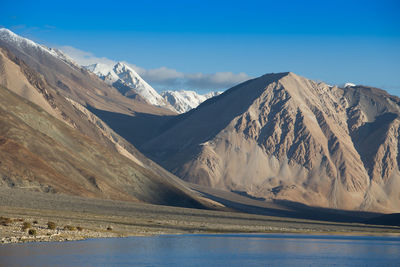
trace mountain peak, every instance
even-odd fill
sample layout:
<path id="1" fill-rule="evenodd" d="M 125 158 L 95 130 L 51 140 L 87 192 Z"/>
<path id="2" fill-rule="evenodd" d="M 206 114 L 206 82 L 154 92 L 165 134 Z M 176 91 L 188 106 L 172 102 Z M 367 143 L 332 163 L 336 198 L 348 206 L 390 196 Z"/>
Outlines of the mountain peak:
<path id="1" fill-rule="evenodd" d="M 196 107 L 208 99 L 218 95 L 223 92 L 211 92 L 207 94 L 203 95 L 197 93 L 194 91 L 179 90 L 181 91 L 165 91 L 161 94 L 164 99 L 179 113 L 184 113 Z"/>
<path id="2" fill-rule="evenodd" d="M 114 66 L 114 71 L 117 72 L 129 71 L 133 71 L 133 69 L 132 69 L 124 63 L 122 62 L 117 62 Z"/>
<path id="3" fill-rule="evenodd" d="M 245 192 L 250 195 L 270 199 L 284 199 L 316 206 L 346 209 L 362 209 L 379 210 L 385 207 L 389 210 L 398 211 L 400 206 L 399 189 L 391 191 L 388 186 L 392 183 L 400 184 L 399 165 L 396 157 L 399 153 L 400 106 L 395 99 L 377 91 L 371 92 L 358 87 L 349 87 L 345 90 L 305 78 L 291 72 L 267 74 L 235 86 L 214 100 L 208 101 L 170 124 L 168 129 L 142 146 L 142 150 L 162 165 L 187 181 L 216 188 Z M 166 155 L 161 152 L 170 151 Z"/>
<path id="4" fill-rule="evenodd" d="M 94 73 L 99 76 L 106 76 L 111 72 L 112 72 L 113 67 L 108 64 L 100 63 L 96 63 L 83 67 L 90 71 Z"/>
<path id="5" fill-rule="evenodd" d="M 12 35 L 16 35 L 16 34 L 9 30 L 10 29 L 4 28 L 0 28 L 0 34 L 7 34 L 11 36 Z"/>
<path id="6" fill-rule="evenodd" d="M 116 64 L 112 65 L 100 63 L 96 63 L 91 65 L 85 66 L 84 67 L 97 75 L 106 82 L 119 90 L 119 92 L 127 97 L 134 97 L 137 93 L 141 96 L 149 103 L 153 105 L 164 107 L 171 108 L 165 101 L 157 92 L 154 88 L 153 88 L 145 81 L 144 81 L 136 71 L 125 63 L 123 62 L 117 62 Z"/>
<path id="7" fill-rule="evenodd" d="M 351 87 L 355 87 L 356 85 L 356 84 L 348 82 L 344 84 L 344 88 Z"/>
<path id="8" fill-rule="evenodd" d="M 0 31 L 0 40 L 1 40 L 12 43 L 15 45 L 20 46 L 29 46 L 42 49 L 48 51 L 46 52 L 50 52 L 46 47 L 39 45 L 32 41 L 26 38 L 20 36 L 16 34 L 8 29 L 4 28 L 1 28 Z"/>
<path id="9" fill-rule="evenodd" d="M 23 38 L 19 36 L 10 30 L 6 28 L 0 28 L 0 34 L 5 34 L 3 35 L 7 34 L 7 35 L 16 37 Z"/>
<path id="10" fill-rule="evenodd" d="M 72 59 L 59 49 L 53 48 L 49 48 L 43 45 L 38 44 L 29 39 L 20 36 L 16 34 L 8 29 L 4 28 L 0 28 L 0 40 L 11 46 L 24 50 L 25 49 L 34 49 L 34 51 L 38 51 L 41 53 L 46 53 L 59 59 L 72 66 L 76 67 L 78 66 Z"/>
<path id="11" fill-rule="evenodd" d="M 257 81 L 269 83 L 274 81 L 276 82 L 286 77 L 291 78 L 296 78 L 301 77 L 292 72 L 281 72 L 277 73 L 267 73 L 259 77 L 253 79 L 248 81 L 253 81 L 257 80 Z"/>

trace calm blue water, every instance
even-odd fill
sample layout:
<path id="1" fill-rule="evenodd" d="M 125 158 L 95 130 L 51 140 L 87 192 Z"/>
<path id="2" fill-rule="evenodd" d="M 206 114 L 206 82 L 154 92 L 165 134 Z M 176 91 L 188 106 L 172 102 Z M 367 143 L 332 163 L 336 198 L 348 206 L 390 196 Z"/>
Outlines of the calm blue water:
<path id="1" fill-rule="evenodd" d="M 36 243 L 0 245 L 0 266 L 157 266 L 161 265 L 174 266 L 312 266 L 400 266 L 400 237 L 366 237 L 344 236 L 324 236 L 273 234 L 260 235 L 252 234 L 226 234 L 222 235 L 195 235 L 96 239 L 82 241 L 55 243 Z"/>

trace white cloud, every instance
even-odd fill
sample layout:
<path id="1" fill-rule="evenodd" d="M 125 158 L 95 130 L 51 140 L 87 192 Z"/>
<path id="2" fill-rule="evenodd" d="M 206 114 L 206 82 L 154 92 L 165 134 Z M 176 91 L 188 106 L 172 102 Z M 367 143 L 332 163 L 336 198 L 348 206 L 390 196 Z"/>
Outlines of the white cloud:
<path id="1" fill-rule="evenodd" d="M 252 78 L 244 72 L 236 74 L 231 72 L 201 73 L 183 73 L 171 68 L 163 67 L 152 69 L 146 69 L 130 63 L 128 62 L 123 62 L 133 68 L 141 77 L 154 87 L 163 90 L 169 89 L 176 90 L 181 89 L 204 90 L 219 90 L 226 89 Z M 97 57 L 91 53 L 80 50 L 70 46 L 63 46 L 59 48 L 72 58 L 80 65 L 88 65 L 96 63 L 101 63 L 110 65 L 116 64 L 116 61 L 103 57 Z"/>
<path id="2" fill-rule="evenodd" d="M 245 73 L 241 73 L 235 74 L 231 72 L 216 72 L 218 73 L 208 74 L 199 73 L 191 74 L 186 74 L 187 84 L 192 87 L 217 89 L 218 88 L 228 88 L 247 80 L 251 78 Z"/>
<path id="3" fill-rule="evenodd" d="M 152 85 L 159 88 L 176 90 L 181 89 L 208 90 L 217 90 L 226 89 L 252 78 L 245 73 L 240 73 L 236 74 L 231 72 L 220 72 L 208 74 L 202 73 L 183 73 L 176 70 L 163 67 L 155 69 L 145 70 L 137 71 L 142 77 L 144 79 Z"/>
<path id="4" fill-rule="evenodd" d="M 80 65 L 84 66 L 96 63 L 111 64 L 116 64 L 116 61 L 114 61 L 104 57 L 97 57 L 92 54 L 93 53 L 83 51 L 78 49 L 71 46 L 60 46 L 62 47 L 57 47 L 69 56 L 77 63 Z"/>
<path id="5" fill-rule="evenodd" d="M 142 78 L 151 84 L 156 84 L 160 86 L 164 85 L 165 86 L 174 86 L 180 83 L 185 78 L 185 74 L 176 70 L 165 67 L 155 68 L 157 69 L 151 69 L 147 70 L 143 68 L 137 66 L 126 62 L 124 62 L 134 69 Z"/>

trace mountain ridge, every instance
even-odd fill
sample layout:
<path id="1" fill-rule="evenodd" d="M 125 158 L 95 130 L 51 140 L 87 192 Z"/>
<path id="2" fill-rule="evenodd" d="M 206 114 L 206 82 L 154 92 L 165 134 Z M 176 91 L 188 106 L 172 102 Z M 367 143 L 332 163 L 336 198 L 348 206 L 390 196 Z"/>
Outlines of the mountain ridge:
<path id="1" fill-rule="evenodd" d="M 194 91 L 186 90 L 167 90 L 160 93 L 160 94 L 154 89 L 136 73 L 134 69 L 130 67 L 125 63 L 121 62 L 117 62 L 116 64 L 112 64 L 96 63 L 89 65 L 83 67 L 97 75 L 108 84 L 113 86 L 119 90 L 119 92 L 129 98 L 142 99 L 153 105 L 164 107 L 174 111 L 180 114 L 188 111 L 196 107 L 207 99 L 223 93 L 218 91 L 212 92 L 202 95 L 199 94 Z"/>
<path id="2" fill-rule="evenodd" d="M 0 107 L 2 129 L 0 133 L 1 183 L 3 187 L 29 188 L 40 192 L 59 193 L 89 197 L 131 201 L 139 201 L 157 204 L 187 205 L 202 206 L 191 193 L 172 180 L 168 180 L 133 162 L 119 154 L 102 146 L 45 112 L 39 107 L 4 88 L 0 87 L 1 102 Z M 102 161 L 102 168 L 93 167 Z"/>
<path id="3" fill-rule="evenodd" d="M 122 62 L 118 62 L 112 66 L 107 64 L 97 63 L 93 64 L 83 67 L 99 76 L 103 80 L 107 83 L 117 88 L 120 93 L 129 98 L 137 98 L 138 95 L 150 104 L 157 106 L 164 107 L 168 109 L 173 110 L 173 108 L 164 100 L 162 96 L 158 94 L 156 90 L 153 88 L 137 74 L 137 72 L 126 64 Z"/>
<path id="4" fill-rule="evenodd" d="M 203 102 L 210 98 L 217 96 L 223 92 L 216 91 L 207 93 L 203 95 L 199 94 L 194 91 L 186 90 L 182 90 L 176 91 L 168 90 L 161 93 L 161 95 L 179 114 L 187 112 L 192 109 L 195 108 Z"/>
<path id="5" fill-rule="evenodd" d="M 17 47 L 0 37 L 0 92 L 2 96 L 0 106 L 1 113 L 0 154 L 0 183 L 3 188 L 23 188 L 40 191 L 119 200 L 138 201 L 157 204 L 199 207 L 208 207 L 210 202 L 187 187 L 185 183 L 144 156 L 132 145 L 116 133 L 98 117 L 88 110 L 92 107 L 86 101 L 110 103 L 109 109 L 115 109 L 130 114 L 143 107 L 149 110 L 163 113 L 165 109 L 158 109 L 146 103 L 132 102 L 118 94 L 113 94 L 114 89 L 74 64 L 69 64 L 61 58 L 28 43 L 28 47 Z M 93 96 L 89 90 L 98 91 L 94 99 L 76 96 Z M 28 62 L 24 61 L 13 52 L 25 58 Z M 70 83 L 75 83 L 78 87 L 72 87 Z M 98 168 L 98 163 L 102 161 L 102 167 Z M 55 66 L 49 69 L 49 63 Z M 137 104 L 131 107 L 127 104 Z M 87 89 L 82 92 L 81 88 Z"/>
<path id="6" fill-rule="evenodd" d="M 253 196 L 269 199 L 285 199 L 311 205 L 335 208 L 397 211 L 399 208 L 398 187 L 389 185 L 400 185 L 400 179 L 397 160 L 398 150 L 398 121 L 400 109 L 395 98 L 376 89 L 360 86 L 341 88 L 312 81 L 290 72 L 276 74 L 268 74 L 233 87 L 221 95 L 205 102 L 195 109 L 175 119 L 165 131 L 142 146 L 142 151 L 156 161 L 185 180 L 192 182 L 217 188 L 245 192 Z M 363 134 L 367 136 L 378 135 L 382 141 L 367 139 L 371 143 L 375 143 L 377 152 L 371 155 L 360 150 L 364 145 L 355 145 L 355 133 Z M 386 122 L 382 122 L 387 128 L 381 129 L 381 134 L 373 126 L 370 134 L 365 129 L 367 123 L 374 123 L 380 115 L 394 117 Z M 365 112 L 370 120 L 360 118 L 357 114 Z M 368 166 L 366 158 L 372 161 Z M 372 92 L 369 96 L 366 91 Z"/>
<path id="7" fill-rule="evenodd" d="M 177 181 L 175 176 L 166 171 L 140 153 L 133 144 L 153 160 L 186 181 L 215 188 L 237 192 L 259 199 L 291 201 L 308 205 L 350 210 L 363 210 L 391 212 L 398 212 L 400 205 L 399 137 L 400 131 L 400 99 L 376 88 L 351 84 L 343 88 L 313 81 L 290 72 L 269 74 L 245 82 L 201 103 L 198 107 L 180 115 L 161 107 L 151 105 L 132 89 L 132 98 L 120 93 L 127 88 L 111 86 L 95 74 L 71 62 L 61 53 L 10 35 L 9 31 L 0 30 L 0 83 L 22 97 L 40 106 L 49 114 L 113 152 L 123 156 L 152 173 L 152 177 L 165 176 L 185 188 L 185 183 Z M 120 80 L 127 73 L 122 64 L 115 64 L 116 74 Z"/>

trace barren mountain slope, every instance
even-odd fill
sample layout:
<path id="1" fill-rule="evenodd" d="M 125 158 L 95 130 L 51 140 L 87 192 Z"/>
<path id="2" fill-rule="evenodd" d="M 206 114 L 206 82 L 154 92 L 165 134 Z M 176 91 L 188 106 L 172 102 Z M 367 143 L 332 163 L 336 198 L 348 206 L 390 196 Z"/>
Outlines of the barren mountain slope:
<path id="1" fill-rule="evenodd" d="M 11 91 L 43 108 L 47 113 L 52 115 L 54 120 L 60 123 L 66 123 L 60 132 L 67 135 L 63 130 L 67 129 L 76 133 L 77 142 L 84 142 L 78 138 L 88 138 L 104 151 L 113 156 L 106 160 L 112 163 L 115 157 L 121 157 L 125 159 L 119 163 L 121 169 L 135 169 L 137 164 L 149 179 L 153 179 L 152 183 L 158 184 L 157 179 L 161 179 L 161 183 L 167 183 L 167 195 L 170 186 L 172 191 L 177 190 L 189 195 L 193 194 L 179 179 L 144 156 L 133 146 L 115 132 L 99 118 L 78 102 L 59 93 L 61 88 L 52 86 L 42 74 L 36 71 L 15 55 L 8 49 L 0 46 L 0 85 L 8 87 Z M 25 161 L 24 157 L 20 158 L 18 154 L 19 149 L 15 150 L 11 149 L 2 155 L 8 160 L 2 161 L 4 169 L 1 178 L 2 186 L 19 186 L 32 183 L 38 185 L 38 190 L 47 190 L 66 193 L 106 198 L 135 200 L 137 198 L 141 200 L 153 203 L 175 203 L 174 196 L 169 200 L 163 193 L 165 185 L 148 185 L 153 187 L 154 192 L 141 195 L 136 192 L 126 196 L 125 186 L 119 185 L 113 187 L 115 177 L 120 177 L 119 171 L 108 171 L 113 174 L 108 178 L 103 172 L 100 180 L 105 178 L 103 182 L 111 186 L 95 191 L 88 187 L 87 181 L 78 179 L 84 178 L 91 173 L 102 171 L 103 163 L 93 160 L 90 165 L 84 165 L 85 170 L 80 167 L 78 171 L 82 170 L 84 174 L 76 176 L 76 170 L 71 171 L 68 167 L 75 168 L 83 163 L 75 163 L 71 166 L 65 167 L 61 170 L 56 168 L 55 173 L 51 174 L 35 169 L 39 166 L 30 165 L 30 161 Z M 24 145 L 36 146 L 40 151 L 46 151 L 37 155 L 28 148 L 25 152 L 39 158 L 47 156 L 50 144 L 35 141 L 39 140 L 28 130 Z M 68 164 L 68 158 L 78 158 L 70 149 L 68 145 L 63 144 L 59 149 L 59 165 Z M 60 180 L 74 178 L 69 182 L 76 185 L 63 187 L 59 184 L 53 182 L 52 177 L 56 173 Z M 53 55 L 47 51 L 28 43 L 29 47 L 36 49 L 35 53 L 45 53 L 53 56 L 56 63 L 64 64 L 60 58 Z M 21 109 L 28 113 L 21 116 L 35 120 L 35 116 L 29 114 L 28 110 Z M 10 123 L 9 118 L 2 117 L 3 125 Z M 143 187 L 138 181 L 133 180 L 128 183 L 136 184 Z M 47 65 L 38 64 L 39 69 L 47 68 Z M 19 127 L 20 120 L 13 125 Z M 177 200 L 178 205 L 184 205 L 184 203 Z M 27 186 L 35 191 L 36 187 Z M 54 75 L 63 75 L 54 71 Z M 69 157 L 62 154 L 74 154 Z M 4 97 L 3 101 L 7 101 L 7 96 Z M 58 84 L 64 88 L 65 84 Z M 40 122 L 42 118 L 37 118 Z M 4 165 L 6 161 L 8 165 Z M 127 175 L 126 171 L 123 175 Z"/>
<path id="2" fill-rule="evenodd" d="M 114 132 L 103 122 L 84 107 L 78 103 L 62 96 L 47 83 L 43 76 L 27 66 L 23 61 L 16 57 L 6 49 L 0 47 L 0 84 L 28 100 L 38 105 L 56 118 L 61 120 L 82 133 L 92 138 L 109 149 L 120 152 L 126 156 L 132 158 L 139 155 L 135 148 Z"/>
<path id="3" fill-rule="evenodd" d="M 399 154 L 399 99 L 377 89 L 364 87 L 349 87 L 343 89 L 312 81 L 291 73 L 268 74 L 241 84 L 212 99 L 208 100 L 195 109 L 172 120 L 165 128 L 165 132 L 143 145 L 143 151 L 162 165 L 187 181 L 218 188 L 245 192 L 251 195 L 268 199 L 285 199 L 316 206 L 386 211 L 400 211 L 400 176 L 398 164 Z"/>
<path id="4" fill-rule="evenodd" d="M 200 198 L 180 182 L 172 178 L 163 176 L 147 167 L 137 163 L 102 145 L 82 134 L 61 121 L 55 118 L 39 107 L 4 88 L 0 86 L 0 186 L 7 187 L 73 195 L 120 200 L 141 201 L 150 203 L 197 207 L 203 207 Z"/>
<path id="5" fill-rule="evenodd" d="M 131 115 L 135 115 L 135 112 L 161 115 L 166 114 L 175 114 L 167 109 L 154 106 L 144 102 L 123 96 L 117 89 L 112 86 L 107 84 L 96 75 L 77 65 L 66 56 L 60 50 L 51 49 L 35 43 L 28 39 L 19 36 L 6 29 L 2 28 L 0 31 L 0 47 L 6 48 L 33 70 L 43 75 L 48 84 L 64 96 L 72 99 L 85 106 L 91 106 L 97 109 Z"/>
<path id="6" fill-rule="evenodd" d="M 131 98 L 125 97 L 114 87 L 106 83 L 96 75 L 77 65 L 59 50 L 51 49 L 35 43 L 28 39 L 19 36 L 6 29 L 0 29 L 0 47 L 9 59 L 19 66 L 29 82 L 45 97 L 47 102 L 53 101 L 52 108 L 59 109 L 64 121 L 72 120 L 72 125 L 83 133 L 97 140 L 103 141 L 104 137 L 95 132 L 106 130 L 108 139 L 115 139 L 116 134 L 108 130 L 112 130 L 99 120 L 104 121 L 131 143 L 135 145 L 142 143 L 154 134 L 158 127 L 172 115 L 177 114 L 170 110 L 149 104 L 139 96 Z M 85 117 L 90 116 L 92 122 L 90 127 L 94 126 L 99 129 L 90 129 L 79 123 L 83 121 L 76 117 L 76 109 L 70 110 L 65 103 L 68 98 L 80 110 L 84 110 Z M 7 85 L 10 90 L 18 93 L 21 89 L 17 89 L 11 75 L 7 81 L 0 79 L 1 84 Z M 125 141 L 118 141 L 120 145 L 132 152 L 132 146 Z M 78 112 L 78 116 L 83 117 L 82 112 Z M 96 115 L 94 120 L 92 112 Z M 51 113 L 51 109 L 46 110 Z"/>
<path id="7" fill-rule="evenodd" d="M 97 142 L 111 150 L 116 151 L 136 162 L 140 162 L 148 168 L 167 177 L 173 175 L 146 158 L 133 146 L 123 138 L 112 130 L 112 129 L 88 109 L 95 110 L 101 114 L 111 115 L 110 122 L 127 127 L 134 130 L 133 139 L 147 132 L 147 129 L 151 129 L 153 124 L 147 122 L 147 118 L 157 118 L 157 120 L 164 119 L 164 116 L 157 116 L 151 113 L 139 112 L 134 112 L 133 109 L 141 109 L 144 107 L 154 111 L 152 106 L 148 104 L 141 105 L 136 102 L 130 103 L 132 108 L 128 108 L 132 114 L 129 115 L 97 109 L 80 101 L 75 100 L 63 94 L 62 90 L 69 90 L 68 86 L 59 80 L 56 86 L 52 86 L 43 75 L 29 66 L 22 60 L 14 55 L 10 50 L 1 46 L 1 40 L 5 39 L 9 47 L 14 47 L 14 50 L 23 55 L 29 60 L 39 55 L 45 54 L 48 60 L 41 64 L 34 60 L 32 61 L 39 66 L 39 70 L 45 69 L 49 69 L 44 63 L 55 62 L 71 73 L 75 71 L 76 66 L 66 58 L 58 56 L 59 54 L 54 55 L 53 51 L 36 44 L 27 39 L 14 35 L 8 31 L 0 28 L 0 85 L 6 86 L 10 90 L 31 101 L 43 108 L 50 114 L 66 123 Z M 52 74 L 60 77 L 64 77 L 64 73 L 59 73 L 50 68 Z M 90 76 L 86 75 L 84 81 L 89 83 L 91 80 Z M 99 80 L 101 86 L 107 86 L 103 81 Z M 163 113 L 164 110 L 156 108 L 156 113 L 161 110 Z M 33 57 L 26 53 L 33 52 Z M 76 89 L 80 92 L 79 88 L 74 88 Z"/>

